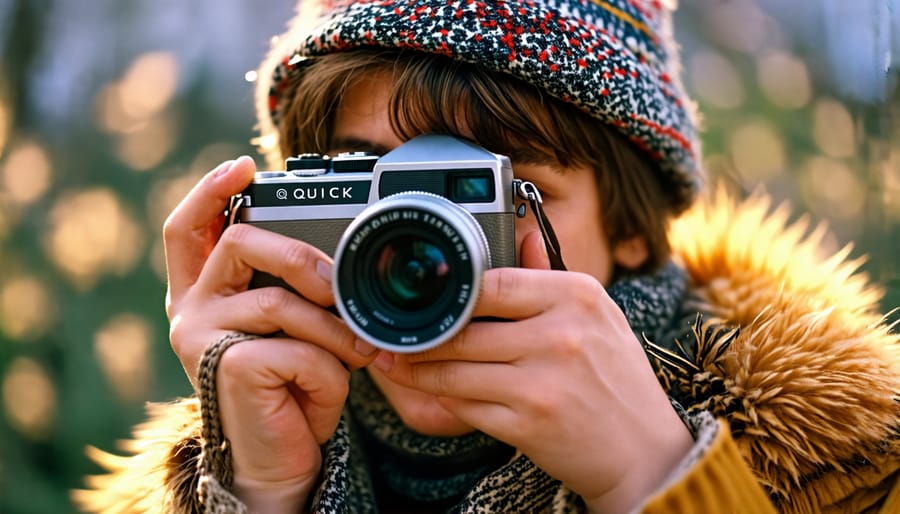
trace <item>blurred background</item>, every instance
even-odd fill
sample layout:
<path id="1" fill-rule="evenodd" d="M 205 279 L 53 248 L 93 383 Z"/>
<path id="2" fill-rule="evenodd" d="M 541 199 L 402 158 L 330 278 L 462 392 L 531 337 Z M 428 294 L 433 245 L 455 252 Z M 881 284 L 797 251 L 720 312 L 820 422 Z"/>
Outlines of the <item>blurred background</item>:
<path id="1" fill-rule="evenodd" d="M 83 486 L 83 475 L 99 471 L 84 455 L 88 444 L 110 451 L 143 416 L 144 403 L 190 394 L 190 387 L 169 347 L 163 305 L 165 289 L 160 227 L 167 214 L 201 175 L 222 161 L 243 154 L 253 155 L 253 70 L 268 48 L 270 36 L 283 30 L 294 0 L 219 0 L 0 0 L 0 513 L 74 513 L 67 491 Z M 897 82 L 900 63 L 900 0 L 682 0 L 675 29 L 683 48 L 684 81 L 704 112 L 706 166 L 712 177 L 721 177 L 748 192 L 761 185 L 777 199 L 790 201 L 796 217 L 806 213 L 832 228 L 827 243 L 833 250 L 853 241 L 855 257 L 869 256 L 863 269 L 886 287 L 883 311 L 900 306 L 900 95 Z"/>

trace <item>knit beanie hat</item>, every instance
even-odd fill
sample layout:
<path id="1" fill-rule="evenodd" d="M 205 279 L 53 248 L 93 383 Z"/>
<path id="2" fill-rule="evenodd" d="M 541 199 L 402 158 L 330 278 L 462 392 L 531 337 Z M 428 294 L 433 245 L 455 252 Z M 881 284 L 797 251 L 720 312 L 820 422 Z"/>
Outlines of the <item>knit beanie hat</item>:
<path id="1" fill-rule="evenodd" d="M 507 73 L 544 89 L 550 95 L 575 105 L 592 116 L 617 128 L 635 145 L 657 162 L 665 178 L 665 189 L 671 196 L 677 212 L 690 205 L 701 185 L 700 152 L 694 108 L 679 81 L 680 67 L 671 29 L 671 11 L 659 0 L 513 0 L 492 2 L 476 0 L 369 0 L 354 2 L 342 0 L 301 0 L 297 15 L 286 34 L 277 39 L 258 73 L 257 108 L 262 141 L 275 140 L 283 104 L 281 94 L 303 60 L 324 54 L 364 47 L 410 49 L 445 55 L 495 71 Z"/>

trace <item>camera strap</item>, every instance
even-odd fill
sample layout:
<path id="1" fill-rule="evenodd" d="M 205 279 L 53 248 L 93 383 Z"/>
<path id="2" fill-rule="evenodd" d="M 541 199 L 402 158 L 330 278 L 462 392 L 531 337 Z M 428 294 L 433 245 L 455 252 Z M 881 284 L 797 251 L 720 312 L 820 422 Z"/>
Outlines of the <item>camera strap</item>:
<path id="1" fill-rule="evenodd" d="M 538 189 L 531 181 L 519 181 L 516 190 L 517 194 L 522 198 L 528 201 L 535 216 L 542 235 L 552 269 L 557 270 L 566 271 L 566 267 L 562 259 L 561 255 L 559 242 L 550 222 L 543 209 L 542 205 L 543 201 Z M 524 209 L 520 209 L 517 215 L 522 218 L 525 214 Z M 523 203 L 520 207 L 524 207 Z"/>

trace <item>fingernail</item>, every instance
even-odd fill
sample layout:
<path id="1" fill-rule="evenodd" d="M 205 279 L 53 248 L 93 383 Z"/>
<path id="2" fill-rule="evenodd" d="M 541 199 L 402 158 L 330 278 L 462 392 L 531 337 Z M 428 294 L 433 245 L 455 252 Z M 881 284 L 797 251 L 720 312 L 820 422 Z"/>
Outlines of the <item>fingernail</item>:
<path id="1" fill-rule="evenodd" d="M 373 365 L 378 369 L 385 373 L 389 372 L 392 368 L 394 364 L 394 355 L 389 352 L 382 351 L 376 358 L 373 362 Z"/>
<path id="2" fill-rule="evenodd" d="M 332 282 L 332 267 L 330 263 L 323 260 L 319 260 L 316 264 L 316 270 L 320 277 L 327 282 L 330 283 Z"/>
<path id="3" fill-rule="evenodd" d="M 214 174 L 216 178 L 220 177 L 226 174 L 233 166 L 236 161 L 232 160 L 224 162 L 217 167 Z"/>
<path id="4" fill-rule="evenodd" d="M 355 344 L 355 348 L 356 352 L 363 356 L 368 356 L 372 354 L 376 349 L 376 348 L 367 342 L 361 339 L 357 338 Z"/>

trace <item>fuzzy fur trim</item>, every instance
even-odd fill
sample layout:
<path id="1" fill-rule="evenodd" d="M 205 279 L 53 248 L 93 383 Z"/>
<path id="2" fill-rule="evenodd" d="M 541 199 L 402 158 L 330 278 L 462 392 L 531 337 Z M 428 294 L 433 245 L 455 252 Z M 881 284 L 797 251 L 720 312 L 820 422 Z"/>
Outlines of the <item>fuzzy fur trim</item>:
<path id="1" fill-rule="evenodd" d="M 848 261 L 849 247 L 830 256 L 822 255 L 823 227 L 809 232 L 806 219 L 790 224 L 786 205 L 771 211 L 771 200 L 758 192 L 742 203 L 735 202 L 720 188 L 711 203 L 699 203 L 673 225 L 670 238 L 688 273 L 697 301 L 696 310 L 712 315 L 694 326 L 695 351 L 684 353 L 693 366 L 669 367 L 669 380 L 695 403 L 688 408 L 708 410 L 729 420 L 738 447 L 770 494 L 788 512 L 821 512 L 825 506 L 857 501 L 853 494 L 884 498 L 900 467 L 900 340 L 877 311 L 882 292 L 858 272 L 860 260 Z"/>
<path id="2" fill-rule="evenodd" d="M 201 451 L 199 400 L 192 398 L 169 403 L 147 404 L 148 420 L 134 428 L 133 439 L 122 442 L 118 448 L 130 456 L 124 457 L 105 452 L 92 447 L 88 449 L 88 455 L 109 473 L 86 478 L 88 489 L 73 491 L 73 501 L 83 511 L 107 514 L 162 513 L 203 513 L 197 501 L 198 472 L 197 467 Z"/>

